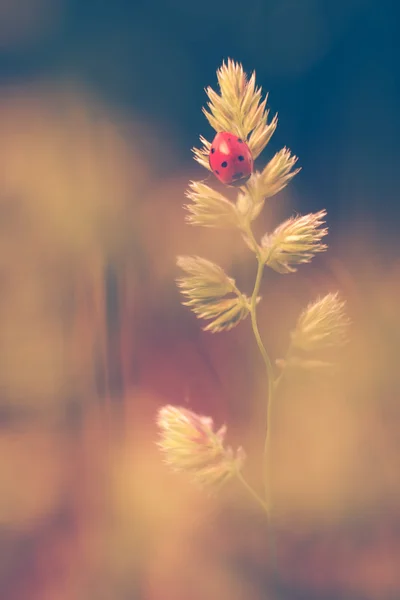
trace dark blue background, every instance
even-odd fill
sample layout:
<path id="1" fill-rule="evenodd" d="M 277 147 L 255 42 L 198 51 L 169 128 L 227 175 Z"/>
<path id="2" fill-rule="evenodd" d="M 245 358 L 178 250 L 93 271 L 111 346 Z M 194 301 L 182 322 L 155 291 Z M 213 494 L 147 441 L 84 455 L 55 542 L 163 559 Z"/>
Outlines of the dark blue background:
<path id="1" fill-rule="evenodd" d="M 212 136 L 200 109 L 205 103 L 204 86 L 216 84 L 215 71 L 228 56 L 240 61 L 248 71 L 256 70 L 259 84 L 270 93 L 269 102 L 272 112 L 279 112 L 279 127 L 264 158 L 285 144 L 299 157 L 303 170 L 293 184 L 305 211 L 328 207 L 331 222 L 359 223 L 366 219 L 375 223 L 379 242 L 389 242 L 392 252 L 400 216 L 397 178 L 399 159 L 398 140 L 400 132 L 398 110 L 400 102 L 399 65 L 396 43 L 399 3 L 386 0 L 221 0 L 212 2 L 183 0 L 112 0 L 66 0 L 57 26 L 32 43 L 0 48 L 0 83 L 42 76 L 61 77 L 65 74 L 81 80 L 103 100 L 119 110 L 157 124 L 162 136 L 173 136 L 174 159 L 168 161 L 168 169 L 179 171 L 192 162 L 190 148 L 197 143 L 199 133 Z M 154 164 L 155 173 L 163 173 L 163 164 Z"/>

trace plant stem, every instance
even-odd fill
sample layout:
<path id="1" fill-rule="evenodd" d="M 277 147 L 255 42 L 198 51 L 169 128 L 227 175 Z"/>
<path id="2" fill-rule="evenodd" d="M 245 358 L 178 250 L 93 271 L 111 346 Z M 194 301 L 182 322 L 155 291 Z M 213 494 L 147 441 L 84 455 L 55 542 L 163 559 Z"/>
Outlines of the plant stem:
<path id="1" fill-rule="evenodd" d="M 251 304 L 250 313 L 253 332 L 259 349 L 265 364 L 267 372 L 268 384 L 268 403 L 270 399 L 273 393 L 274 377 L 272 364 L 261 338 L 258 327 L 256 310 L 257 298 L 261 282 L 264 269 L 264 265 L 259 255 L 257 258 L 258 264 L 256 280 L 251 300 Z"/>
<path id="2" fill-rule="evenodd" d="M 268 384 L 267 423 L 267 428 L 265 437 L 263 461 L 264 467 L 264 486 L 265 490 L 266 506 L 269 518 L 269 531 L 268 536 L 270 560 L 272 572 L 276 572 L 276 550 L 273 529 L 273 505 L 271 489 L 271 434 L 273 395 L 280 378 L 279 376 L 275 381 L 272 363 L 262 341 L 258 326 L 256 309 L 257 303 L 257 299 L 261 284 L 264 268 L 264 261 L 260 250 L 249 223 L 246 232 L 253 245 L 256 254 L 258 265 L 256 279 L 250 303 L 250 313 L 253 333 L 264 362 L 266 367 Z"/>
<path id="3" fill-rule="evenodd" d="M 247 482 L 238 470 L 236 473 L 237 478 L 252 497 L 264 511 L 268 514 L 268 508 L 266 504 L 250 485 Z"/>
<path id="4" fill-rule="evenodd" d="M 258 264 L 256 278 L 250 304 L 250 313 L 253 333 L 264 362 L 267 371 L 268 391 L 267 426 L 264 448 L 264 457 L 265 471 L 264 484 L 267 503 L 270 509 L 272 503 L 271 499 L 270 470 L 267 466 L 270 461 L 270 430 L 273 396 L 275 385 L 274 375 L 272 363 L 262 341 L 258 326 L 256 308 L 258 295 L 260 288 L 265 265 L 258 245 L 256 241 L 250 225 L 248 225 L 246 232 L 253 244 L 257 259 Z"/>

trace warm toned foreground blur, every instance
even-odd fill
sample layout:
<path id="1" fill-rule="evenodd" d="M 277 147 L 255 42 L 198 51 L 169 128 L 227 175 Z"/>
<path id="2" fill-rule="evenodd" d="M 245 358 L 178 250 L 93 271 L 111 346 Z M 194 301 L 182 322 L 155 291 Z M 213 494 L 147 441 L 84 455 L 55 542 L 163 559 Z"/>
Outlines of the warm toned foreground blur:
<path id="1" fill-rule="evenodd" d="M 166 472 L 156 447 L 155 411 L 164 403 L 184 404 L 228 424 L 228 441 L 244 445 L 249 456 L 246 476 L 257 486 L 265 418 L 265 379 L 247 321 L 228 334 L 201 333 L 200 324 L 181 304 L 175 285 L 175 254 L 199 254 L 223 264 L 248 293 L 254 277 L 253 257 L 236 235 L 184 225 L 184 192 L 189 178 L 204 176 L 195 169 L 177 180 L 153 181 L 150 160 L 160 160 L 168 141 L 155 137 L 148 126 L 118 122 L 79 91 L 45 86 L 4 91 L 0 99 L 0 251 L 1 268 L 0 341 L 0 600 L 245 600 L 279 597 L 268 589 L 264 517 L 234 485 L 216 501 L 203 498 L 181 478 Z M 365 239 L 358 237 L 343 243 L 339 258 L 329 252 L 327 259 L 290 276 L 271 274 L 263 286 L 259 320 L 266 344 L 275 359 L 283 353 L 289 330 L 303 306 L 320 294 L 340 289 L 347 298 L 353 325 L 351 345 L 343 355 L 342 378 L 294 381 L 283 389 L 276 414 L 274 487 L 279 514 L 279 561 L 288 599 L 297 590 L 308 590 L 309 597 L 384 598 L 400 595 L 400 500 L 398 379 L 400 264 L 378 265 L 373 252 L 364 255 Z M 259 230 L 290 212 L 292 204 L 287 191 L 273 204 L 275 215 L 267 205 Z"/>

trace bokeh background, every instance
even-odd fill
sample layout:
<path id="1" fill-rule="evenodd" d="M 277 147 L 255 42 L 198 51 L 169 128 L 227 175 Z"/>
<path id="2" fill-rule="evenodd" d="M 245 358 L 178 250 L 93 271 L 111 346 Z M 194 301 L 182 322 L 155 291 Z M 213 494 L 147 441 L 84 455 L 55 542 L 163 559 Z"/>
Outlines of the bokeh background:
<path id="1" fill-rule="evenodd" d="M 234 0 L 209 3 L 174 0 L 0 0 L 0 600 L 256 600 L 266 598 L 393 599 L 400 597 L 400 424 L 398 360 L 400 344 L 400 290 L 398 173 L 400 81 L 396 48 L 398 5 L 388 0 Z M 259 235 L 292 213 L 328 209 L 330 252 L 290 277 L 269 274 L 263 285 L 259 324 L 272 357 L 281 357 L 298 313 L 315 296 L 338 288 L 346 298 L 353 323 L 351 343 L 341 357 L 339 377 L 291 380 L 282 391 L 275 417 L 274 444 L 280 584 L 272 587 L 268 566 L 265 519 L 234 484 L 215 500 L 203 497 L 182 479 L 165 471 L 156 447 L 155 411 L 165 403 L 182 404 L 228 424 L 230 444 L 245 446 L 249 457 L 246 475 L 256 488 L 260 485 L 259 458 L 265 427 L 266 380 L 247 322 L 228 334 L 203 334 L 200 323 L 182 306 L 175 284 L 175 255 L 196 253 L 221 263 L 250 292 L 254 276 L 253 258 L 235 234 L 198 230 L 185 225 L 183 205 L 188 181 L 209 176 L 192 160 L 191 150 L 200 135 L 213 136 L 200 108 L 205 104 L 204 86 L 216 85 L 215 71 L 228 56 L 242 63 L 269 95 L 270 112 L 279 114 L 278 130 L 257 164 L 260 168 L 285 144 L 298 156 L 302 171 L 284 192 L 269 201 L 256 227 Z"/>

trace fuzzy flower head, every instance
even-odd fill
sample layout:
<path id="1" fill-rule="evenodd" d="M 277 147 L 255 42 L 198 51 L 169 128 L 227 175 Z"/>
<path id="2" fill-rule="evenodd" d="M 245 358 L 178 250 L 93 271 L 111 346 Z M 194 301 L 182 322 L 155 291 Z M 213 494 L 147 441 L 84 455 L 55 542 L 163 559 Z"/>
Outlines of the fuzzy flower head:
<path id="1" fill-rule="evenodd" d="M 191 202 L 184 206 L 189 213 L 185 219 L 189 224 L 193 225 L 216 228 L 229 229 L 238 227 L 240 223 L 240 216 L 234 203 L 220 193 L 210 187 L 202 182 L 190 182 L 190 189 L 186 192 L 186 196 Z"/>
<path id="2" fill-rule="evenodd" d="M 211 322 L 203 329 L 213 332 L 228 331 L 249 315 L 249 299 L 237 289 L 234 279 L 227 276 L 223 269 L 213 262 L 197 256 L 179 256 L 176 264 L 185 272 L 185 276 L 178 278 L 177 284 L 186 300 L 183 304 L 191 308 L 198 318 L 203 318 Z"/>
<path id="3" fill-rule="evenodd" d="M 285 147 L 275 154 L 260 173 L 255 173 L 249 182 L 248 189 L 249 193 L 254 197 L 259 198 L 264 198 L 272 197 L 283 189 L 300 170 L 300 168 L 293 169 L 298 161 L 297 157 L 291 154 L 290 150 Z"/>
<path id="4" fill-rule="evenodd" d="M 291 333 L 291 346 L 292 350 L 299 350 L 305 352 L 316 352 L 331 348 L 338 348 L 344 345 L 347 341 L 347 332 L 350 322 L 344 310 L 345 302 L 339 299 L 338 293 L 330 293 L 308 305 L 301 314 L 297 322 L 295 330 Z"/>
<path id="5" fill-rule="evenodd" d="M 256 87 L 254 71 L 249 79 L 244 72 L 242 65 L 229 59 L 227 63 L 223 63 L 221 67 L 217 72 L 217 77 L 220 90 L 220 95 L 209 86 L 206 90 L 209 99 L 207 111 L 204 107 L 203 111 L 207 119 L 216 132 L 227 131 L 236 135 L 247 142 L 254 159 L 255 160 L 267 145 L 277 126 L 277 117 L 275 116 L 271 122 L 267 123 L 269 112 L 266 107 L 267 97 L 262 101 L 262 89 Z M 203 147 L 199 149 L 193 149 L 195 158 L 201 165 L 210 170 L 208 159 L 211 145 L 205 138 L 200 137 Z"/>
<path id="6" fill-rule="evenodd" d="M 267 234 L 262 238 L 261 243 L 264 258 L 267 265 L 276 271 L 283 274 L 293 272 L 297 270 L 297 265 L 310 262 L 316 253 L 323 252 L 328 247 L 320 241 L 328 232 L 327 228 L 320 227 L 324 224 L 324 218 L 327 212 L 323 210 L 316 213 L 312 213 L 304 216 L 292 217 L 278 226 L 272 234 Z"/>
<path id="7" fill-rule="evenodd" d="M 240 228 L 241 223 L 250 222 L 256 219 L 263 208 L 266 198 L 272 197 L 283 189 L 300 170 L 300 168 L 294 168 L 298 159 L 287 148 L 283 148 L 281 151 L 277 152 L 264 168 L 261 172 L 255 172 L 250 178 L 245 189 L 243 189 L 239 195 L 234 209 L 236 209 L 236 218 Z"/>
<path id="8" fill-rule="evenodd" d="M 185 408 L 166 405 L 159 410 L 157 422 L 160 429 L 161 438 L 158 444 L 165 457 L 165 461 L 173 470 L 188 473 L 192 478 L 194 482 L 202 487 L 211 489 L 220 487 L 241 469 L 245 458 L 243 449 L 239 448 L 235 455 L 231 447 L 224 447 L 224 440 L 226 432 L 226 426 L 222 426 L 217 432 L 213 431 L 213 420 L 209 417 L 201 416 Z"/>

